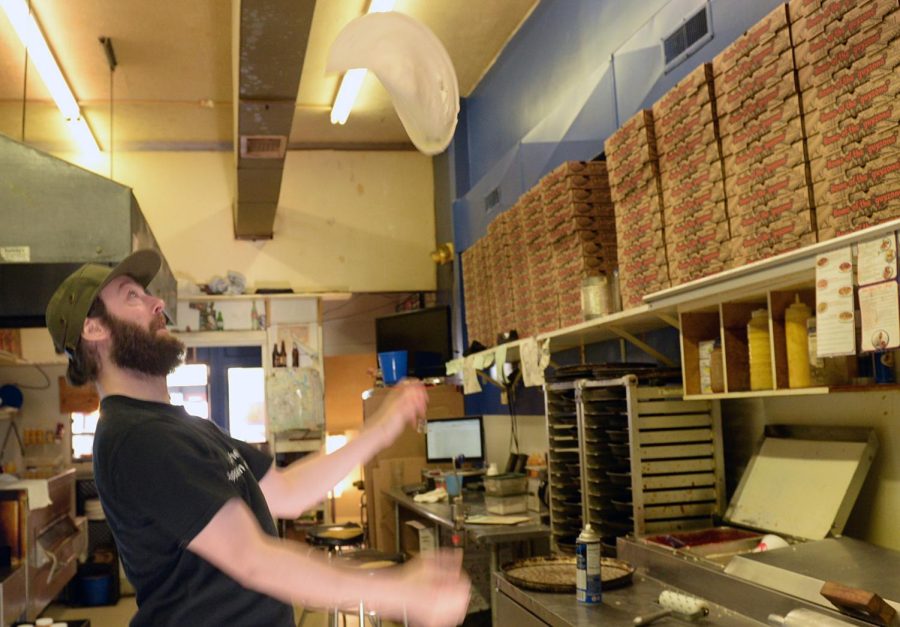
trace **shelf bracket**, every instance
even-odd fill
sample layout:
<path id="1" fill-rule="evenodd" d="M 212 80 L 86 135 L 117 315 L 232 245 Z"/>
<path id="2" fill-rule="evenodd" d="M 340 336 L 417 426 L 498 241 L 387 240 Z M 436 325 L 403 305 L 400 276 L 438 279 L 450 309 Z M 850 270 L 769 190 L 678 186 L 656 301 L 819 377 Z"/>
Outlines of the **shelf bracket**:
<path id="1" fill-rule="evenodd" d="M 675 367 L 676 365 L 672 360 L 635 336 L 617 327 L 609 326 L 610 331 L 632 344 L 640 350 L 654 358 L 666 366 Z"/>
<path id="2" fill-rule="evenodd" d="M 476 374 L 485 382 L 494 385 L 502 390 L 506 388 L 502 383 L 498 381 L 485 372 L 481 370 L 476 370 Z"/>
<path id="3" fill-rule="evenodd" d="M 680 326 L 679 322 L 677 318 L 667 313 L 663 312 L 655 313 L 656 317 L 672 327 L 676 329 L 680 330 Z"/>

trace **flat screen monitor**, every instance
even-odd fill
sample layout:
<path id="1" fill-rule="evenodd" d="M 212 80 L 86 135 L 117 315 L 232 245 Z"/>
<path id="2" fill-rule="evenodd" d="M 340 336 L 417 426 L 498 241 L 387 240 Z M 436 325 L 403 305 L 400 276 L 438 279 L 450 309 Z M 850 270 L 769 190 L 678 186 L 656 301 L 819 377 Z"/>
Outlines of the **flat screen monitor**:
<path id="1" fill-rule="evenodd" d="M 376 352 L 399 351 L 408 351 L 408 375 L 419 378 L 440 377 L 446 375 L 445 364 L 452 359 L 450 309 L 446 305 L 410 311 L 375 319 Z"/>
<path id="2" fill-rule="evenodd" d="M 451 462 L 460 455 L 464 456 L 466 462 L 483 462 L 485 457 L 483 424 L 481 416 L 434 419 L 427 419 L 426 442 L 426 462 L 431 463 L 447 463 Z"/>

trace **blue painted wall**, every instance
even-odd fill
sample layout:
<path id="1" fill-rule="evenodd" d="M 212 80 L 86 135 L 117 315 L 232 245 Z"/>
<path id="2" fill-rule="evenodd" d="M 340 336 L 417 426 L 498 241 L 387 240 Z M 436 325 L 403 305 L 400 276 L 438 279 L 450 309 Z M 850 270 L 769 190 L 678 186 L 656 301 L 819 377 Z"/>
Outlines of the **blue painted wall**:
<path id="1" fill-rule="evenodd" d="M 542 0 L 465 103 L 454 142 L 453 177 L 456 183 L 455 196 L 443 204 L 452 208 L 455 244 L 460 252 L 484 235 L 488 223 L 564 159 L 591 159 L 602 152 L 604 140 L 637 111 L 647 107 L 701 63 L 709 61 L 736 38 L 781 3 L 776 0 L 709 0 L 713 39 L 666 75 L 664 69 L 660 40 L 684 20 L 706 4 L 705 0 Z M 496 188 L 500 193 L 500 203 L 486 211 L 484 198 Z"/>

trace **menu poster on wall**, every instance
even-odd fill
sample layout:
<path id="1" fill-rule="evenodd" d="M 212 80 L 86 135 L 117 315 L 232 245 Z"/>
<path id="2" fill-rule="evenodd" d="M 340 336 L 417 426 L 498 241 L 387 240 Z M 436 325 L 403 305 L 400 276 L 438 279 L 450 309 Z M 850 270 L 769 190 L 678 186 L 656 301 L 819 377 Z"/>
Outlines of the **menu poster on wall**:
<path id="1" fill-rule="evenodd" d="M 898 305 L 898 285 L 896 281 L 889 281 L 878 284 L 859 288 L 860 313 L 862 326 L 861 341 L 861 351 L 885 350 L 900 347 L 900 305 Z"/>
<path id="2" fill-rule="evenodd" d="M 822 357 L 856 354 L 852 248 L 847 247 L 821 254 L 816 256 L 816 310 L 817 356 Z"/>
<path id="3" fill-rule="evenodd" d="M 895 233 L 888 234 L 868 241 L 858 243 L 857 276 L 857 283 L 861 286 L 873 284 L 897 278 L 897 246 Z"/>

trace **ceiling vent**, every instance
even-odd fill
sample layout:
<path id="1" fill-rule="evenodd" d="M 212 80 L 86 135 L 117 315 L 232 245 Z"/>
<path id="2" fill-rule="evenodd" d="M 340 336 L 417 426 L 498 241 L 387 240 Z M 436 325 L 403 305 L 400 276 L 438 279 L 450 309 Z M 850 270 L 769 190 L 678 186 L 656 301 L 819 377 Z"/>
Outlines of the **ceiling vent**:
<path id="1" fill-rule="evenodd" d="M 695 52 L 713 37 L 711 26 L 711 15 L 709 5 L 707 2 L 702 8 L 687 18 L 672 32 L 662 40 L 665 64 L 665 72 L 668 72 Z"/>
<path id="2" fill-rule="evenodd" d="M 286 136 L 280 135 L 242 135 L 240 138 L 240 154 L 241 158 L 255 159 L 280 159 L 284 158 L 286 150 L 287 140 Z"/>

